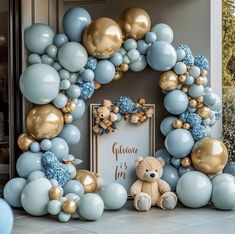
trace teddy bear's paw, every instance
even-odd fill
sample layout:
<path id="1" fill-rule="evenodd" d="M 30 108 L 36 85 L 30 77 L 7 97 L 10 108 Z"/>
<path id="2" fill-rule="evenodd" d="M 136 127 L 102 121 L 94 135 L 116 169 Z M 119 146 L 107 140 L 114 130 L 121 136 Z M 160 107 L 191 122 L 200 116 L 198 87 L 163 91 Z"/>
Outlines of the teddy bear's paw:
<path id="1" fill-rule="evenodd" d="M 134 200 L 134 204 L 135 208 L 139 211 L 148 211 L 151 207 L 151 198 L 148 194 L 144 193 L 139 193 L 135 196 Z"/>
<path id="2" fill-rule="evenodd" d="M 162 202 L 162 205 L 161 205 L 163 209 L 169 210 L 174 209 L 177 203 L 177 199 L 176 195 L 172 192 L 168 192 L 164 194 Z"/>

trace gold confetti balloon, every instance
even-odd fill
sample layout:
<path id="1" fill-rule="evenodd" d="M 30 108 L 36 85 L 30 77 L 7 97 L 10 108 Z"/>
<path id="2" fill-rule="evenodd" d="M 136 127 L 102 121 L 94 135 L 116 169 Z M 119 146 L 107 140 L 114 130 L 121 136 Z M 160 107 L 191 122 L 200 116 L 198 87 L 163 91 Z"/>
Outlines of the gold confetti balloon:
<path id="1" fill-rule="evenodd" d="M 74 179 L 77 180 L 83 185 L 85 193 L 94 193 L 97 189 L 97 178 L 93 172 L 86 170 L 79 170 L 76 175 Z"/>
<path id="2" fill-rule="evenodd" d="M 226 147 L 222 141 L 218 139 L 211 137 L 205 137 L 197 142 L 194 146 L 191 154 L 191 158 L 193 166 L 199 171 L 203 172 L 205 174 L 209 175 L 213 175 L 221 171 L 225 166 L 228 160 L 228 152 Z"/>
<path id="3" fill-rule="evenodd" d="M 178 75 L 172 71 L 169 71 L 161 73 L 159 80 L 159 85 L 162 89 L 166 91 L 170 91 L 175 89 L 177 88 L 179 83 L 178 79 Z"/>
<path id="4" fill-rule="evenodd" d="M 27 133 L 22 133 L 24 134 L 21 134 L 18 138 L 17 142 L 19 147 L 22 151 L 28 151 L 31 143 L 35 140 L 34 139 L 31 135 Z"/>

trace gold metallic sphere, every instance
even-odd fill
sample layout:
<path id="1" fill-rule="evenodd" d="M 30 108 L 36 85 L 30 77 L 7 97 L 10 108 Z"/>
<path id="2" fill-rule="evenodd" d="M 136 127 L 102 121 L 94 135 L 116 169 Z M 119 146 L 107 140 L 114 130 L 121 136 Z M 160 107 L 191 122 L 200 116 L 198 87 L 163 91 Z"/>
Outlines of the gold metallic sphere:
<path id="1" fill-rule="evenodd" d="M 191 154 L 191 158 L 193 166 L 199 171 L 203 172 L 205 174 L 209 175 L 213 175 L 223 170 L 228 160 L 228 151 L 226 147 L 222 141 L 218 139 L 211 137 L 205 137 L 197 142 L 194 146 Z"/>
<path id="2" fill-rule="evenodd" d="M 202 108 L 204 105 L 204 103 L 202 102 L 197 104 L 197 108 Z"/>
<path id="3" fill-rule="evenodd" d="M 202 85 L 204 80 L 203 77 L 199 76 L 201 77 L 197 77 L 195 80 L 195 83 L 198 85 Z"/>
<path id="4" fill-rule="evenodd" d="M 52 187 L 49 192 L 50 199 L 53 200 L 60 200 L 61 196 L 62 198 L 61 190 L 57 187 Z"/>
<path id="5" fill-rule="evenodd" d="M 123 72 L 127 72 L 129 69 L 129 65 L 125 63 L 124 63 L 120 65 L 120 70 Z"/>
<path id="6" fill-rule="evenodd" d="M 31 135 L 27 133 L 22 133 L 24 134 L 21 134 L 18 138 L 17 142 L 19 147 L 22 151 L 28 151 L 31 144 L 34 140 L 34 139 Z"/>
<path id="7" fill-rule="evenodd" d="M 69 113 L 65 113 L 64 116 L 64 123 L 68 124 L 72 123 L 73 119 L 73 116 Z"/>
<path id="8" fill-rule="evenodd" d="M 74 179 L 75 180 L 77 180 L 83 185 L 85 193 L 92 193 L 96 192 L 97 188 L 97 178 L 93 172 L 86 170 L 79 170 L 76 175 Z"/>
<path id="9" fill-rule="evenodd" d="M 176 89 L 179 83 L 178 80 L 178 76 L 175 72 L 171 71 L 169 71 L 161 73 L 159 80 L 159 85 L 162 89 L 166 91 L 170 91 Z"/>
<path id="10" fill-rule="evenodd" d="M 68 199 L 66 200 L 65 200 L 62 206 L 64 212 L 70 214 L 74 213 L 76 211 L 77 207 L 76 202 L 73 200 Z"/>
<path id="11" fill-rule="evenodd" d="M 204 107 L 198 108 L 197 113 L 203 118 L 208 118 L 210 115 L 210 108 L 206 106 L 202 106 Z"/>
<path id="12" fill-rule="evenodd" d="M 189 127 L 191 127 L 189 123 L 184 123 L 183 126 L 183 128 L 187 130 L 191 128 Z"/>
<path id="13" fill-rule="evenodd" d="M 189 86 L 187 85 L 183 85 L 182 90 L 185 94 L 186 93 L 189 91 Z"/>
<path id="14" fill-rule="evenodd" d="M 101 84 L 96 81 L 94 81 L 95 87 L 96 90 L 100 88 L 101 88 Z"/>
<path id="15" fill-rule="evenodd" d="M 146 102 L 145 98 L 141 97 L 140 96 L 137 100 L 137 104 L 138 102 L 141 106 L 142 105 L 146 104 Z"/>
<path id="16" fill-rule="evenodd" d="M 185 76 L 189 76 L 190 74 L 187 70 L 184 74 Z"/>
<path id="17" fill-rule="evenodd" d="M 124 73 L 120 70 L 117 70 L 115 76 L 114 75 L 114 80 L 120 80 L 122 78 L 123 74 Z"/>
<path id="18" fill-rule="evenodd" d="M 190 157 L 183 157 L 185 158 L 181 159 L 181 163 L 182 167 L 187 168 L 185 167 L 190 167 L 191 165 L 191 161 Z"/>
<path id="19" fill-rule="evenodd" d="M 189 103 L 190 107 L 195 108 L 197 107 L 197 101 L 195 99 L 191 99 Z"/>
<path id="20" fill-rule="evenodd" d="M 112 111 L 112 112 L 117 113 L 119 112 L 119 107 L 117 106 L 113 106 Z"/>
<path id="21" fill-rule="evenodd" d="M 69 113 L 69 111 L 66 106 L 64 107 L 60 110 L 64 113 Z"/>
<path id="22" fill-rule="evenodd" d="M 202 97 L 204 96 L 201 96 L 197 98 L 197 102 L 199 103 L 203 103 L 204 98 Z"/>
<path id="23" fill-rule="evenodd" d="M 179 129 L 177 128 L 182 128 L 183 124 L 181 120 L 177 119 L 176 118 L 173 122 L 173 127 Z"/>
<path id="24" fill-rule="evenodd" d="M 201 72 L 201 76 L 207 76 L 208 72 L 206 70 L 202 70 Z"/>
<path id="25" fill-rule="evenodd" d="M 72 112 L 76 110 L 76 103 L 74 103 L 74 102 L 70 100 L 71 101 L 68 101 L 66 105 L 66 109 L 70 112 Z"/>
<path id="26" fill-rule="evenodd" d="M 184 82 L 186 81 L 186 76 L 184 75 L 180 75 L 179 77 L 179 81 L 183 83 Z"/>

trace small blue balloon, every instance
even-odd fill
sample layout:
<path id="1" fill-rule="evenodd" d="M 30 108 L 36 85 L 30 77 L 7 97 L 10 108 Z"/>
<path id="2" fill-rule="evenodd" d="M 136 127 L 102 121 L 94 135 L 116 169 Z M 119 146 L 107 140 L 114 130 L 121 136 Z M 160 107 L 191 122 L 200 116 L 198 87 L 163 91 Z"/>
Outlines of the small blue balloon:
<path id="1" fill-rule="evenodd" d="M 194 140 L 190 132 L 184 129 L 175 129 L 168 134 L 165 140 L 165 146 L 167 150 L 173 157 L 178 158 L 182 158 L 188 155 L 191 151 L 194 144 Z"/>
<path id="2" fill-rule="evenodd" d="M 45 151 L 51 150 L 50 149 L 52 146 L 51 140 L 47 139 L 43 139 L 45 140 L 42 140 L 40 144 L 40 148 Z"/>
<path id="3" fill-rule="evenodd" d="M 203 98 L 203 101 L 205 105 L 209 106 L 209 107 L 214 105 L 216 102 L 216 95 L 213 93 L 206 93 Z"/>
<path id="4" fill-rule="evenodd" d="M 84 114 L 85 110 L 85 103 L 83 99 L 78 99 L 77 105 L 75 111 L 71 112 L 72 116 L 73 116 L 73 120 L 76 120 L 81 119 Z"/>
<path id="5" fill-rule="evenodd" d="M 41 57 L 37 54 L 31 54 L 27 57 L 29 58 L 27 59 L 29 64 L 32 65 L 33 64 L 42 63 Z"/>
<path id="6" fill-rule="evenodd" d="M 81 79 L 84 81 L 89 82 L 93 81 L 95 76 L 93 70 L 89 69 L 85 69 L 80 75 Z"/>
<path id="7" fill-rule="evenodd" d="M 154 42 L 149 48 L 147 52 L 147 61 L 151 68 L 158 71 L 165 71 L 169 70 L 175 65 L 177 58 L 176 52 L 173 46 L 167 42 L 163 41 L 156 41 L 158 42 Z"/>
<path id="8" fill-rule="evenodd" d="M 144 40 L 138 40 L 137 43 L 137 49 L 140 53 L 141 55 L 145 55 L 146 54 L 149 47 L 149 44 Z"/>
<path id="9" fill-rule="evenodd" d="M 185 59 L 186 52 L 182 49 L 178 49 L 176 50 L 177 56 L 177 62 L 179 62 L 183 61 L 184 57 Z"/>
<path id="10" fill-rule="evenodd" d="M 183 92 L 179 90 L 173 90 L 166 95 L 164 99 L 164 105 L 167 111 L 171 113 L 172 114 L 178 115 L 181 114 L 186 111 L 186 110 L 188 106 L 188 96 Z"/>
<path id="11" fill-rule="evenodd" d="M 79 196 L 80 197 L 82 197 L 84 194 L 84 189 L 81 183 L 77 180 L 70 180 L 68 181 L 67 181 L 63 188 L 64 192 L 64 195 L 66 195 L 70 193 L 73 193 Z"/>
<path id="12" fill-rule="evenodd" d="M 130 70 L 137 72 L 143 71 L 146 67 L 147 65 L 147 61 L 145 56 L 144 55 L 140 55 L 139 59 L 137 61 L 133 62 L 132 61 L 129 65 Z"/>
<path id="13" fill-rule="evenodd" d="M 172 191 L 175 191 L 176 190 L 176 186 L 179 179 L 179 175 L 177 169 L 169 164 L 166 164 L 163 169 L 163 174 L 161 178 L 162 179 L 166 181 L 170 186 Z"/>
<path id="14" fill-rule="evenodd" d="M 205 86 L 207 85 L 208 81 L 207 77 L 202 77 L 202 85 Z"/>
<path id="15" fill-rule="evenodd" d="M 57 54 L 58 50 L 56 46 L 54 45 L 49 45 L 46 50 L 47 55 L 52 58 L 55 58 Z"/>
<path id="16" fill-rule="evenodd" d="M 129 64 L 131 62 L 128 56 L 129 55 L 125 55 L 123 58 L 123 63 Z"/>
<path id="17" fill-rule="evenodd" d="M 123 55 L 119 52 L 115 53 L 110 59 L 109 57 L 109 60 L 115 67 L 120 66 L 123 62 Z"/>
<path id="18" fill-rule="evenodd" d="M 172 157 L 171 162 L 171 163 L 175 168 L 179 168 L 181 164 L 181 159 Z M 180 173 L 179 174 L 181 177 Z"/>
<path id="19" fill-rule="evenodd" d="M 200 68 L 196 66 L 192 66 L 189 70 L 189 72 L 192 77 L 196 78 L 200 76 Z"/>
<path id="20" fill-rule="evenodd" d="M 45 177 L 45 173 L 42 171 L 37 170 L 32 172 L 28 175 L 27 179 L 27 183 L 30 183 L 32 181 L 40 178 L 44 178 Z"/>
<path id="21" fill-rule="evenodd" d="M 52 65 L 53 68 L 57 71 L 59 71 L 61 69 L 61 65 L 57 62 L 54 62 Z"/>
<path id="22" fill-rule="evenodd" d="M 184 74 L 187 70 L 187 65 L 186 67 L 185 63 L 181 62 L 177 62 L 174 67 L 175 68 L 173 68 L 176 74 L 180 75 Z"/>
<path id="23" fill-rule="evenodd" d="M 212 186 L 215 187 L 215 186 L 225 182 L 228 183 L 235 183 L 235 178 L 232 174 L 222 173 L 223 174 L 219 174 L 215 176 L 211 179 Z"/>
<path id="24" fill-rule="evenodd" d="M 204 88 L 203 85 L 200 85 L 194 84 L 190 86 L 189 89 L 188 94 L 193 98 L 197 98 L 201 96 L 203 96 L 204 92 Z"/>
<path id="25" fill-rule="evenodd" d="M 68 38 L 65 34 L 62 33 L 60 34 L 55 35 L 53 40 L 53 44 L 59 48 L 70 40 Z"/>
<path id="26" fill-rule="evenodd" d="M 148 43 L 152 43 L 156 41 L 157 39 L 157 37 L 155 33 L 153 32 L 148 32 L 145 36 L 145 41 Z"/>
<path id="27" fill-rule="evenodd" d="M 187 76 L 186 79 L 185 84 L 190 85 L 194 84 L 194 78 L 191 76 Z"/>
<path id="28" fill-rule="evenodd" d="M 58 220 L 63 223 L 65 223 L 69 221 L 71 217 L 71 214 L 67 213 L 66 213 L 63 211 L 61 211 L 58 216 Z"/>
<path id="29" fill-rule="evenodd" d="M 78 85 L 72 84 L 71 84 L 69 88 L 68 88 L 66 92 L 69 97 L 74 98 L 78 98 L 80 96 L 81 92 L 80 87 Z"/>
<path id="30" fill-rule="evenodd" d="M 62 208 L 62 206 L 61 201 L 57 200 L 51 200 L 48 204 L 47 209 L 49 214 L 53 215 L 57 215 L 61 212 Z"/>
<path id="31" fill-rule="evenodd" d="M 204 89 L 205 93 L 209 93 L 213 92 L 213 91 L 211 87 L 205 87 L 205 91 Z"/>
<path id="32" fill-rule="evenodd" d="M 13 207 L 22 207 L 21 200 L 21 195 L 23 190 L 27 183 L 26 179 L 18 177 L 16 177 L 7 182 L 7 183 L 4 188 L 3 193 L 4 199 Z"/>
<path id="33" fill-rule="evenodd" d="M 65 104 L 66 106 L 68 100 L 67 96 L 62 93 L 59 93 L 53 101 L 53 105 L 60 109 L 64 107 L 65 107 Z"/>
<path id="34" fill-rule="evenodd" d="M 137 48 L 137 42 L 133 39 L 129 38 L 131 39 L 127 39 L 124 43 L 124 46 L 125 50 L 130 51 L 128 50 L 135 49 Z"/>
<path id="35" fill-rule="evenodd" d="M 84 8 L 76 7 L 75 7 L 68 10 L 67 10 L 63 17 L 62 23 L 63 29 L 65 33 L 70 39 L 72 41 L 81 42 L 83 32 L 86 26 L 87 27 L 91 22 L 91 17 L 89 13 Z"/>
<path id="36" fill-rule="evenodd" d="M 235 162 L 233 161 L 232 161 L 228 163 L 225 167 L 223 171 L 225 173 L 231 174 L 231 175 L 235 176 Z"/>
<path id="37" fill-rule="evenodd" d="M 95 80 L 101 84 L 106 84 L 112 81 L 115 75 L 115 68 L 113 64 L 110 61 L 106 60 L 102 60 L 98 62 L 95 71 L 94 69 L 95 76 Z"/>
<path id="38" fill-rule="evenodd" d="M 155 152 L 155 157 L 158 157 L 156 158 L 161 157 L 165 162 L 165 164 L 170 164 L 171 162 L 171 156 L 166 149 L 160 149 Z"/>
<path id="39" fill-rule="evenodd" d="M 206 126 L 206 135 L 207 137 L 211 136 L 211 130 L 210 126 Z"/>
<path id="40" fill-rule="evenodd" d="M 136 61 L 140 58 L 140 54 L 138 50 L 134 49 L 130 49 L 132 50 L 128 51 L 128 56 L 131 62 L 135 62 Z"/>
<path id="41" fill-rule="evenodd" d="M 54 59 L 45 54 L 41 56 L 41 60 L 43 64 L 52 65 L 54 63 Z"/>
<path id="42" fill-rule="evenodd" d="M 173 123 L 173 121 L 177 118 L 173 116 L 169 116 L 162 120 L 161 125 L 160 123 L 160 127 L 161 133 L 165 136 L 167 136 L 170 132 L 174 130 Z"/>
<path id="43" fill-rule="evenodd" d="M 119 53 L 123 56 L 127 54 L 127 51 L 122 47 L 121 47 L 118 52 Z"/>
<path id="44" fill-rule="evenodd" d="M 77 78 L 78 78 L 76 73 L 70 73 L 69 80 L 71 84 L 75 84 L 77 82 Z"/>
<path id="45" fill-rule="evenodd" d="M 11 208 L 4 199 L 0 198 L 0 211 L 1 209 L 0 216 L 0 233 L 3 234 L 10 234 L 12 231 L 13 226 L 14 222 L 14 218 L 12 209 Z"/>
<path id="46" fill-rule="evenodd" d="M 63 90 L 68 90 L 69 89 L 71 84 L 69 80 L 62 80 L 60 83 L 60 88 Z"/>
<path id="47" fill-rule="evenodd" d="M 70 74 L 67 70 L 63 69 L 62 68 L 59 72 L 60 77 L 62 80 L 67 79 L 69 79 L 70 75 Z"/>
<path id="48" fill-rule="evenodd" d="M 196 171 L 195 170 L 192 166 L 188 167 L 185 167 L 187 168 L 181 167 L 179 168 L 178 171 L 180 177 L 185 174 L 192 171 Z"/>
<path id="49" fill-rule="evenodd" d="M 51 139 L 52 147 L 50 149 L 51 152 L 56 156 L 59 161 L 62 161 L 63 159 L 64 158 L 68 155 L 69 151 L 69 147 L 66 141 L 63 139 L 59 137 L 58 137 Z"/>
<path id="50" fill-rule="evenodd" d="M 32 142 L 30 145 L 30 150 L 34 153 L 40 152 L 40 144 L 39 143 L 35 141 L 36 142 Z"/>
<path id="51" fill-rule="evenodd" d="M 173 31 L 169 25 L 162 23 L 161 23 L 154 25 L 151 29 L 151 31 L 155 33 L 157 37 L 157 41 L 164 41 L 170 43 L 172 43 L 174 36 Z"/>
<path id="52" fill-rule="evenodd" d="M 69 146 L 77 145 L 80 140 L 80 132 L 78 128 L 74 125 L 70 124 L 65 124 L 64 127 L 61 132 L 59 136 L 60 137 L 66 141 Z"/>
<path id="53" fill-rule="evenodd" d="M 197 108 L 194 108 L 189 106 L 187 109 L 189 111 L 187 112 L 194 113 L 197 111 Z"/>

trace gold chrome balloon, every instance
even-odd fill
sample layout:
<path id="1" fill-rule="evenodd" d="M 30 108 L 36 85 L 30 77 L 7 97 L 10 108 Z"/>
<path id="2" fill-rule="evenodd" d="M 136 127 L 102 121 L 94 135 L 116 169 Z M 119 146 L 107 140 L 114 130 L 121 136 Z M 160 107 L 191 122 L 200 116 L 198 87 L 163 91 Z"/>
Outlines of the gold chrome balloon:
<path id="1" fill-rule="evenodd" d="M 190 124 L 188 123 L 184 123 L 183 126 L 183 128 L 187 130 L 190 129 Z"/>
<path id="2" fill-rule="evenodd" d="M 88 53 L 89 54 L 99 59 L 105 59 L 111 57 L 114 53 L 118 51 L 122 44 L 122 34 L 121 30 L 119 26 L 116 22 L 109 18 L 99 18 L 95 20 L 85 29 L 85 30 L 83 34 L 83 45 L 86 49 Z"/>
<path id="3" fill-rule="evenodd" d="M 114 80 L 118 80 L 122 78 L 123 74 L 124 73 L 120 70 L 117 70 L 115 76 L 114 75 Z"/>
<path id="4" fill-rule="evenodd" d="M 180 75 L 179 77 L 179 81 L 183 83 L 184 82 L 186 81 L 186 76 L 184 75 Z"/>
<path id="5" fill-rule="evenodd" d="M 127 72 L 129 69 L 129 65 L 125 63 L 124 63 L 120 65 L 120 70 L 123 72 Z"/>
<path id="6" fill-rule="evenodd" d="M 74 103 L 74 102 L 70 100 L 71 101 L 68 101 L 66 105 L 66 109 L 70 112 L 71 112 L 75 111 L 76 107 L 76 103 Z"/>
<path id="7" fill-rule="evenodd" d="M 131 7 L 122 12 L 122 13 L 119 18 L 118 23 L 122 31 L 123 35 L 125 39 L 132 38 L 136 40 L 143 38 L 146 34 L 146 33 L 150 31 L 151 25 L 151 20 L 149 15 L 144 9 L 135 7 Z"/>
<path id="8" fill-rule="evenodd" d="M 202 107 L 197 110 L 197 113 L 203 118 L 208 118 L 210 115 L 210 108 L 205 106 Z"/>
<path id="9" fill-rule="evenodd" d="M 195 99 L 191 99 L 189 103 L 190 107 L 195 108 L 196 108 L 198 103 L 197 102 Z"/>
<path id="10" fill-rule="evenodd" d="M 197 98 L 197 102 L 200 103 L 202 103 L 204 99 L 203 96 L 201 96 Z"/>
<path id="11" fill-rule="evenodd" d="M 191 161 L 190 157 L 183 157 L 185 158 L 181 159 L 181 163 L 182 167 L 187 168 L 185 167 L 190 167 L 191 165 Z"/>
<path id="12" fill-rule="evenodd" d="M 176 89 L 179 83 L 178 80 L 178 76 L 175 72 L 171 71 L 169 71 L 161 73 L 159 80 L 159 85 L 162 89 L 166 91 L 170 91 Z"/>
<path id="13" fill-rule="evenodd" d="M 40 105 L 36 106 L 28 113 L 26 121 L 26 124 L 29 132 L 36 140 L 49 139 L 56 137 L 61 131 L 63 127 L 64 123 L 63 115 L 59 109 L 50 104 L 45 104 L 47 105 Z"/>
<path id="14" fill-rule="evenodd" d="M 85 193 L 94 193 L 97 189 L 97 178 L 93 172 L 86 170 L 79 170 L 76 175 L 74 179 L 77 180 L 83 185 Z"/>
<path id="15" fill-rule="evenodd" d="M 74 213 L 75 212 L 77 208 L 76 203 L 74 200 L 66 199 L 68 200 L 65 200 L 62 206 L 64 212 L 70 214 Z"/>
<path id="16" fill-rule="evenodd" d="M 204 80 L 203 77 L 199 76 L 201 77 L 197 77 L 195 80 L 195 83 L 198 85 L 202 85 Z"/>
<path id="17" fill-rule="evenodd" d="M 73 119 L 73 116 L 69 113 L 65 113 L 64 116 L 64 123 L 68 124 L 72 123 Z"/>
<path id="18" fill-rule="evenodd" d="M 193 148 L 191 155 L 191 158 L 193 166 L 199 171 L 203 172 L 205 174 L 209 175 L 213 175 L 222 170 L 226 164 L 228 159 L 228 152 L 226 147 L 222 141 L 218 139 L 211 137 L 205 137 L 196 143 Z"/>
<path id="19" fill-rule="evenodd" d="M 61 196 L 62 198 L 61 190 L 57 187 L 52 187 L 49 192 L 50 198 L 52 200 L 60 200 Z"/>
<path id="20" fill-rule="evenodd" d="M 176 118 L 173 122 L 173 127 L 179 129 L 177 128 L 182 128 L 183 124 L 181 120 L 177 119 Z"/>
<path id="21" fill-rule="evenodd" d="M 186 93 L 188 92 L 189 88 L 189 86 L 184 84 L 182 88 L 182 91 Z"/>
<path id="22" fill-rule="evenodd" d="M 31 143 L 35 140 L 34 139 L 31 135 L 27 133 L 22 133 L 24 134 L 21 134 L 18 138 L 17 142 L 19 147 L 22 151 L 28 151 Z"/>

